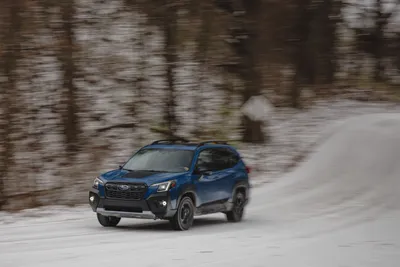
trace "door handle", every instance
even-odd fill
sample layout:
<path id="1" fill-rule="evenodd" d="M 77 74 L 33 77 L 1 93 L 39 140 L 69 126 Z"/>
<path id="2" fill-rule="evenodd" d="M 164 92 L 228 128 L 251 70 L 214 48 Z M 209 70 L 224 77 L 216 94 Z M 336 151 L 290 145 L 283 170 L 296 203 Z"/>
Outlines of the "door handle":
<path id="1" fill-rule="evenodd" d="M 202 174 L 203 175 L 201 175 L 196 179 L 199 181 L 211 181 L 210 176 Z"/>

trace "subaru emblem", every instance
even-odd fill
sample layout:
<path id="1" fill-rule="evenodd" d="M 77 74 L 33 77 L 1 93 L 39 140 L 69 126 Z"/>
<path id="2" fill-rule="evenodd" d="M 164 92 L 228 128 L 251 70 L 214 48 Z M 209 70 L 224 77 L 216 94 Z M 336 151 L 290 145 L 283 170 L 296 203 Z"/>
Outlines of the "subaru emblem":
<path id="1" fill-rule="evenodd" d="M 130 187 L 127 185 L 119 185 L 118 188 L 120 190 L 128 190 Z"/>

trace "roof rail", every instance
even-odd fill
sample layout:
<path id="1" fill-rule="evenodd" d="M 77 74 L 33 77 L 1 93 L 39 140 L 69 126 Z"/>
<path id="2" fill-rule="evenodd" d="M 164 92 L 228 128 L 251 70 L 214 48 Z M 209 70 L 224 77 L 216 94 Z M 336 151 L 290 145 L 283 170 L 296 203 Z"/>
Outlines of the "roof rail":
<path id="1" fill-rule="evenodd" d="M 225 145 L 229 144 L 225 141 L 215 140 L 207 140 L 209 141 L 204 141 L 199 143 L 198 146 L 198 147 L 202 146 L 206 144 L 221 144 Z"/>
<path id="2" fill-rule="evenodd" d="M 189 141 L 183 138 L 177 138 L 175 139 L 171 139 L 159 140 L 155 141 L 150 145 L 161 144 L 167 144 L 184 143 L 188 143 Z"/>

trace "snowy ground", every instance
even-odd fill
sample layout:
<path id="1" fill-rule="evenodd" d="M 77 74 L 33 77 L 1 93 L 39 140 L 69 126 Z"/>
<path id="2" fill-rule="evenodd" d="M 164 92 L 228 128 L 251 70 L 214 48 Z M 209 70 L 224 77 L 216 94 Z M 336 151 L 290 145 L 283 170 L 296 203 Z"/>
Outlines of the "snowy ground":
<path id="1" fill-rule="evenodd" d="M 400 221 L 400 166 L 398 161 L 400 157 L 400 117 L 397 113 L 356 116 L 342 124 L 335 124 L 320 137 L 323 141 L 306 161 L 292 172 L 271 183 L 255 188 L 244 221 L 237 224 L 226 223 L 223 215 L 214 215 L 196 219 L 193 229 L 186 232 L 172 232 L 167 223 L 125 219 L 117 229 L 107 229 L 100 227 L 88 207 L 65 209 L 46 216 L 29 217 L 29 211 L 17 216 L 3 216 L 17 221 L 4 223 L 0 227 L 0 261 L 2 267 L 27 266 L 117 266 L 121 265 L 154 266 L 255 266 L 286 266 L 307 267 L 372 266 L 395 267 L 400 261 L 400 232 L 398 228 Z"/>
<path id="2" fill-rule="evenodd" d="M 307 110 L 300 111 L 288 108 L 280 108 L 273 111 L 268 118 L 268 126 L 266 130 L 271 136 L 270 143 L 263 146 L 259 145 L 253 146 L 242 145 L 238 147 L 245 159 L 254 171 L 254 182 L 258 184 L 270 181 L 279 178 L 297 164 L 319 144 L 324 141 L 324 132 L 329 131 L 329 127 L 338 121 L 342 121 L 354 116 L 378 113 L 391 113 L 395 112 L 400 114 L 400 105 L 391 103 L 381 103 L 361 102 L 339 98 L 325 101 L 320 101 Z"/>

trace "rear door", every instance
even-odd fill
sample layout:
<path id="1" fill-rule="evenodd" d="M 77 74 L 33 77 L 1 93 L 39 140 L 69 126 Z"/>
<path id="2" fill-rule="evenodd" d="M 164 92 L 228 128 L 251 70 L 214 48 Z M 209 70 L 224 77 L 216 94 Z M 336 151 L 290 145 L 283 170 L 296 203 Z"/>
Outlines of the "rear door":
<path id="1" fill-rule="evenodd" d="M 234 168 L 238 162 L 240 160 L 233 151 L 228 148 L 216 148 L 214 162 L 215 160 L 217 167 L 218 165 L 218 170 L 215 172 L 214 183 L 215 188 L 214 189 L 211 196 L 212 202 L 219 201 L 223 201 L 228 200 L 231 196 L 237 174 L 237 172 Z"/>

